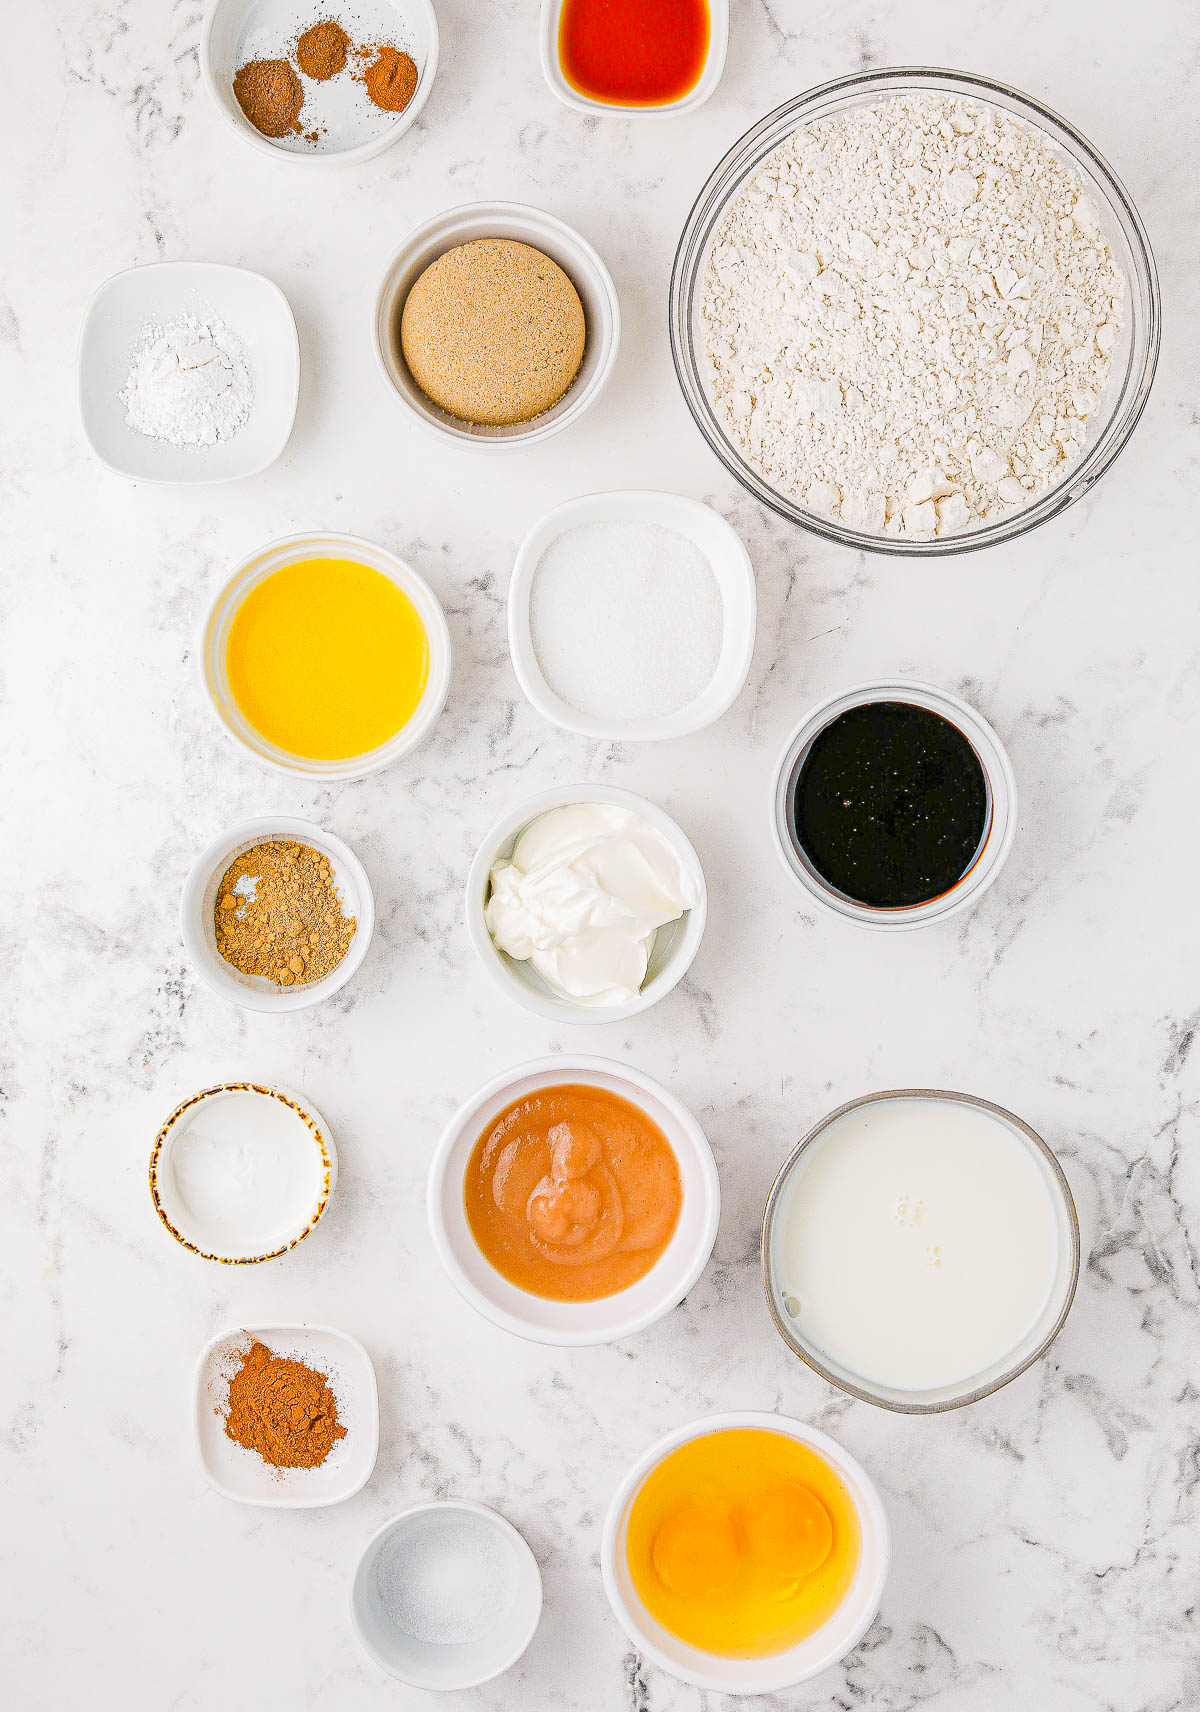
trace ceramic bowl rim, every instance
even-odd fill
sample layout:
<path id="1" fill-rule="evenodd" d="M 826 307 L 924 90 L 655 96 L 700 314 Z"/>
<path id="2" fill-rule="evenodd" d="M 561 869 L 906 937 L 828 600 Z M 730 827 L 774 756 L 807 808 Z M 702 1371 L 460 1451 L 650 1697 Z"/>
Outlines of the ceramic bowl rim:
<path id="1" fill-rule="evenodd" d="M 544 1604 L 544 1589 L 540 1566 L 531 1546 L 519 1529 L 506 1517 L 490 1506 L 476 1500 L 451 1498 L 418 1501 L 395 1513 L 376 1528 L 362 1548 L 351 1579 L 349 1604 L 352 1627 L 359 1644 L 376 1665 L 395 1680 L 433 1692 L 463 1692 L 489 1683 L 513 1668 L 530 1646 L 540 1625 Z M 530 1585 L 536 1589 L 536 1604 L 529 1605 L 532 1618 L 527 1634 L 499 1667 L 465 1681 L 435 1685 L 416 1683 L 387 1663 L 365 1636 L 358 1614 L 358 1578 L 368 1557 L 383 1537 L 414 1517 L 436 1510 L 456 1510 L 483 1517 L 513 1544 L 523 1566 L 533 1571 Z"/>
<path id="2" fill-rule="evenodd" d="M 1081 1265 L 1081 1242 L 1077 1211 L 1070 1186 L 1056 1153 L 1030 1125 L 1007 1109 L 983 1097 L 946 1089 L 901 1088 L 880 1090 L 848 1100 L 820 1119 L 791 1149 L 776 1174 L 766 1200 L 760 1228 L 760 1276 L 769 1312 L 778 1334 L 791 1352 L 829 1385 L 851 1398 L 903 1415 L 934 1415 L 961 1408 L 994 1394 L 1029 1369 L 1049 1351 L 1065 1325 L 1077 1291 Z M 771 1276 L 771 1240 L 775 1216 L 791 1173 L 803 1152 L 842 1117 L 865 1106 L 886 1101 L 916 1099 L 965 1105 L 993 1116 L 1017 1132 L 1046 1167 L 1064 1213 L 1069 1236 L 1066 1271 L 1070 1274 L 1063 1304 L 1047 1334 L 1024 1357 L 986 1384 L 971 1386 L 964 1380 L 962 1393 L 940 1402 L 898 1401 L 872 1389 L 868 1380 L 857 1382 L 831 1372 L 814 1346 L 801 1340 L 794 1326 L 786 1327 L 773 1294 Z M 1052 1292 L 1063 1275 L 1061 1258 Z"/>
<path id="3" fill-rule="evenodd" d="M 635 1067 L 592 1054 L 565 1052 L 544 1056 L 509 1067 L 474 1090 L 459 1107 L 441 1132 L 429 1166 L 426 1194 L 427 1221 L 433 1245 L 446 1276 L 468 1305 L 493 1325 L 528 1342 L 560 1348 L 600 1347 L 635 1336 L 671 1313 L 693 1289 L 710 1261 L 720 1220 L 721 1194 L 718 1170 L 706 1134 L 686 1106 L 660 1082 Z M 650 1305 L 636 1314 L 617 1317 L 603 1327 L 580 1330 L 536 1326 L 497 1304 L 473 1283 L 459 1264 L 448 1235 L 441 1205 L 455 1146 L 480 1109 L 498 1095 L 532 1077 L 550 1076 L 556 1082 L 566 1082 L 579 1071 L 604 1075 L 628 1086 L 631 1103 L 638 1104 L 638 1093 L 648 1094 L 667 1109 L 690 1150 L 697 1166 L 703 1223 L 699 1241 L 686 1268 Z M 599 1301 L 619 1304 L 625 1290 Z M 668 1135 L 673 1152 L 677 1141 Z M 644 1278 L 653 1277 L 653 1266 Z"/>
<path id="4" fill-rule="evenodd" d="M 192 863 L 182 890 L 180 904 L 181 933 L 192 967 L 210 992 L 246 1010 L 278 1014 L 307 1008 L 330 998 L 352 979 L 365 959 L 373 937 L 375 922 L 374 892 L 364 866 L 352 849 L 339 836 L 305 819 L 286 815 L 263 815 L 244 821 L 209 841 Z M 248 840 L 269 841 L 273 838 L 301 842 L 333 854 L 352 879 L 360 900 L 357 924 L 349 948 L 339 964 L 323 979 L 301 986 L 268 991 L 243 985 L 232 972 L 228 976 L 210 953 L 198 920 L 204 887 L 221 860 L 233 860 L 232 852 Z"/>
<path id="5" fill-rule="evenodd" d="M 295 1248 L 315 1229 L 327 1210 L 336 1186 L 338 1164 L 336 1148 L 330 1128 L 313 1103 L 283 1085 L 242 1079 L 233 1079 L 206 1086 L 179 1103 L 159 1127 L 152 1147 L 148 1172 L 151 1201 L 162 1225 L 182 1248 L 201 1259 L 223 1265 L 246 1266 L 277 1259 Z M 303 1225 L 275 1248 L 253 1255 L 241 1256 L 223 1255 L 203 1249 L 176 1228 L 163 1206 L 157 1181 L 164 1151 L 174 1145 L 176 1124 L 188 1112 L 207 1098 L 230 1092 L 248 1092 L 276 1099 L 291 1111 L 307 1126 L 316 1144 L 324 1181 L 315 1205 Z"/>
<path id="6" fill-rule="evenodd" d="M 891 1568 L 891 1530 L 886 1509 L 876 1484 L 853 1455 L 823 1431 L 791 1416 L 757 1410 L 729 1410 L 702 1417 L 664 1434 L 637 1459 L 618 1483 L 606 1510 L 600 1555 L 603 1582 L 610 1606 L 625 1634 L 658 1668 L 675 1679 L 709 1691 L 741 1696 L 780 1692 L 816 1677 L 857 1647 L 877 1616 Z M 736 1685 L 720 1674 L 721 1664 L 729 1662 L 714 1654 L 712 1670 L 691 1669 L 669 1658 L 639 1626 L 616 1581 L 615 1562 L 623 1537 L 622 1520 L 628 1505 L 650 1472 L 680 1445 L 720 1432 L 749 1428 L 783 1433 L 817 1451 L 855 1486 L 856 1513 L 869 1516 L 878 1544 L 878 1559 L 867 1589 L 863 1613 L 852 1628 L 850 1643 L 835 1655 L 798 1674 L 783 1669 L 776 1679 L 749 1687 Z M 774 1656 L 783 1661 L 786 1651 Z"/>
<path id="7" fill-rule="evenodd" d="M 465 894 L 465 921 L 474 952 L 496 986 L 532 1014 L 570 1027 L 622 1022 L 645 1012 L 667 997 L 688 973 L 698 953 L 707 924 L 708 894 L 703 868 L 692 843 L 673 817 L 647 799 L 616 785 L 582 783 L 549 788 L 526 798 L 492 823 L 478 845 L 469 870 Z M 613 804 L 640 815 L 665 838 L 688 867 L 699 889 L 698 903 L 684 914 L 684 927 L 666 965 L 646 982 L 634 1000 L 614 1006 L 592 1007 L 575 1004 L 549 991 L 540 993 L 507 966 L 509 961 L 493 942 L 484 914 L 491 869 L 502 847 L 545 812 L 576 803 Z"/>
<path id="8" fill-rule="evenodd" d="M 429 736 L 447 704 L 453 671 L 452 641 L 444 610 L 432 586 L 407 560 L 368 538 L 334 530 L 310 530 L 272 539 L 241 558 L 220 585 L 209 604 L 201 623 L 196 654 L 202 689 L 219 727 L 238 752 L 279 773 L 318 785 L 348 782 L 369 776 L 407 757 Z M 379 570 L 370 558 L 356 557 L 361 552 L 377 556 L 389 566 L 384 573 L 414 605 L 430 646 L 430 670 L 424 693 L 409 720 L 385 743 L 363 755 L 314 769 L 302 758 L 283 760 L 283 750 L 272 754 L 260 753 L 229 723 L 217 701 L 212 682 L 216 670 L 212 659 L 217 621 L 236 583 L 257 562 L 286 549 L 299 549 L 328 545 L 342 550 L 349 559 Z M 441 671 L 434 671 L 435 643 L 441 662 Z"/>
<path id="9" fill-rule="evenodd" d="M 212 52 L 212 37 L 218 10 L 236 0 L 206 0 L 198 51 L 201 79 L 214 107 L 228 127 L 262 155 L 324 169 L 360 164 L 384 152 L 412 127 L 427 101 L 437 73 L 440 57 L 440 30 L 432 0 L 395 0 L 396 10 L 401 12 L 409 8 L 421 15 L 429 32 L 429 47 L 416 89 L 406 107 L 397 115 L 393 124 L 375 137 L 345 150 L 314 151 L 310 154 L 278 147 L 246 121 L 239 121 L 220 97 Z"/>
<path id="10" fill-rule="evenodd" d="M 342 1503 L 357 1495 L 372 1477 L 377 1462 L 380 1433 L 380 1417 L 377 1375 L 369 1353 L 359 1339 L 337 1327 L 322 1322 L 308 1321 L 292 1322 L 274 1321 L 240 1324 L 228 1327 L 210 1338 L 203 1346 L 194 1367 L 192 1390 L 192 1435 L 195 1451 L 206 1481 L 218 1495 L 230 1501 L 254 1507 L 288 1509 L 326 1508 Z M 226 1486 L 210 1468 L 204 1456 L 198 1425 L 198 1410 L 201 1388 L 209 1359 L 223 1342 L 245 1335 L 265 1342 L 272 1334 L 308 1332 L 329 1336 L 349 1346 L 360 1357 L 369 1381 L 371 1450 L 365 1471 L 348 1489 L 332 1497 L 310 1498 L 255 1496 L 241 1494 Z"/>
<path id="11" fill-rule="evenodd" d="M 738 699 L 748 679 L 757 637 L 757 591 L 753 563 L 742 536 L 715 508 L 702 501 L 664 489 L 625 488 L 588 492 L 562 502 L 541 515 L 524 535 L 514 556 L 506 605 L 509 654 L 513 669 L 526 700 L 542 718 L 564 730 L 610 742 L 656 742 L 691 736 L 720 721 Z M 552 690 L 539 666 L 530 633 L 529 616 L 534 579 L 542 556 L 552 543 L 568 531 L 573 517 L 607 501 L 618 520 L 644 503 L 662 508 L 665 528 L 670 513 L 687 512 L 715 522 L 727 544 L 725 564 L 739 591 L 734 613 L 722 597 L 722 646 L 731 635 L 738 644 L 731 663 L 723 671 L 720 662 L 704 691 L 681 709 L 660 719 L 632 722 L 609 721 L 577 711 Z M 718 702 L 697 717 L 695 710 L 720 680 L 725 683 Z"/>

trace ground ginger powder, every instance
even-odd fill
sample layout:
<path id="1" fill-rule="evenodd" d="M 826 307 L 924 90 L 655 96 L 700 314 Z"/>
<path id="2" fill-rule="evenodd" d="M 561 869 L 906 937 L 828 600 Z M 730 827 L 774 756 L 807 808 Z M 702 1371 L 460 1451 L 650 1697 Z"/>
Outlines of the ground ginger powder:
<path id="1" fill-rule="evenodd" d="M 281 987 L 304 986 L 328 976 L 345 957 L 357 926 L 356 918 L 344 914 L 328 858 L 311 847 L 298 842 L 266 841 L 238 855 L 228 867 L 219 884 L 213 913 L 217 947 L 226 961 L 243 974 L 268 978 Z"/>

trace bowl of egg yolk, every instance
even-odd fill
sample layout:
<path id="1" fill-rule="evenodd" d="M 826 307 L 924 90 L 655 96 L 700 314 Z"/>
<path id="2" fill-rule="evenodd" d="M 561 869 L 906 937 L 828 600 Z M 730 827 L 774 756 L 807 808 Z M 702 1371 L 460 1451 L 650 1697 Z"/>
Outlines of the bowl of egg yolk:
<path id="1" fill-rule="evenodd" d="M 733 1412 L 696 1421 L 665 1436 L 639 1459 L 613 1496 L 605 1523 L 601 1559 L 606 1592 L 616 1617 L 641 1654 L 678 1679 L 703 1689 L 731 1694 L 772 1694 L 804 1682 L 839 1661 L 859 1643 L 878 1611 L 890 1564 L 890 1529 L 879 1493 L 858 1463 L 825 1434 L 794 1419 L 761 1412 Z"/>
<path id="2" fill-rule="evenodd" d="M 427 734 L 445 705 L 450 679 L 450 637 L 444 614 L 431 588 L 409 565 L 383 548 L 349 534 L 319 533 L 285 537 L 257 550 L 239 565 L 214 600 L 206 619 L 200 653 L 205 688 L 222 727 L 239 744 L 270 766 L 317 780 L 337 781 L 367 776 L 409 753 Z"/>

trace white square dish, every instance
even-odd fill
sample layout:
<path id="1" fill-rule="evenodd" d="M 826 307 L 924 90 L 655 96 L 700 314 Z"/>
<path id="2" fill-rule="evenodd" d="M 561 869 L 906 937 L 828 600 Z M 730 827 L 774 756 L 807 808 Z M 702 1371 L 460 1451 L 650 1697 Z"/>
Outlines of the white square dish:
<path id="1" fill-rule="evenodd" d="M 299 343 L 293 314 L 283 293 L 270 279 L 249 270 L 217 263 L 167 262 L 132 268 L 108 278 L 93 295 L 84 318 L 79 348 L 78 389 L 84 432 L 95 455 L 113 471 L 133 480 L 163 483 L 212 483 L 248 477 L 266 468 L 282 454 L 292 431 L 299 393 Z M 210 446 L 177 446 L 148 437 L 128 426 L 121 394 L 147 329 L 186 313 L 218 316 L 242 341 L 251 370 L 254 392 L 248 419 L 237 433 Z"/>
<path id="2" fill-rule="evenodd" d="M 260 1506 L 298 1508 L 323 1506 L 344 1502 L 363 1488 L 373 1472 L 378 1452 L 379 1414 L 377 1382 L 371 1360 L 361 1342 L 330 1326 L 302 1323 L 235 1327 L 218 1334 L 202 1349 L 194 1375 L 193 1415 L 197 1449 L 206 1478 L 215 1491 L 236 1502 Z M 265 1344 L 274 1354 L 305 1363 L 328 1376 L 347 1435 L 336 1442 L 323 1464 L 313 1469 L 278 1469 L 227 1436 L 224 1426 L 229 1380 L 253 1338 Z"/>

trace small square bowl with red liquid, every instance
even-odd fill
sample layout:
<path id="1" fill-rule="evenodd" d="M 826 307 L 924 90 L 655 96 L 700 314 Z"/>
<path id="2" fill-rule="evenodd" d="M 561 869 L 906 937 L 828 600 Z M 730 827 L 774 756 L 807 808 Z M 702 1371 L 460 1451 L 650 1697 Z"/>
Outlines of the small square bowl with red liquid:
<path id="1" fill-rule="evenodd" d="M 541 63 L 546 82 L 562 103 L 588 113 L 676 114 L 697 108 L 713 94 L 724 70 L 729 32 L 729 0 L 541 0 Z"/>

